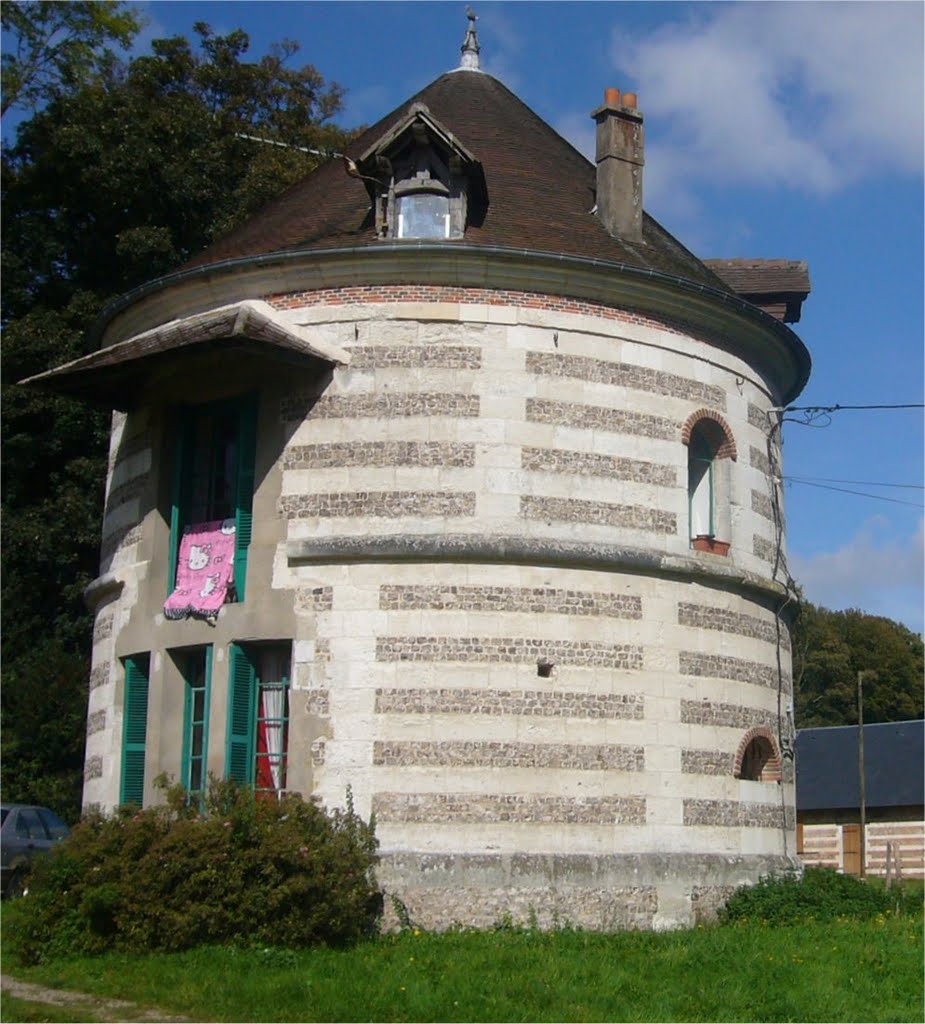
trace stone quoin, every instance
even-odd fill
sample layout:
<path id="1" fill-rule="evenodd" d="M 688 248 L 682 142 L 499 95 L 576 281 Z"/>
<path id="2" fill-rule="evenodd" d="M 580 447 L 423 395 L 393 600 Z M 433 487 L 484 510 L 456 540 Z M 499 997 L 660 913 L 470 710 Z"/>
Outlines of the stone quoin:
<path id="1" fill-rule="evenodd" d="M 84 805 L 161 800 L 153 781 L 162 771 L 200 793 L 209 775 L 234 777 L 271 797 L 286 791 L 342 806 L 348 786 L 360 814 L 375 813 L 382 854 L 377 877 L 422 927 L 488 926 L 505 915 L 600 929 L 678 927 L 709 916 L 734 887 L 796 863 L 789 626 L 796 603 L 786 575 L 779 412 L 806 385 L 810 356 L 791 328 L 810 289 L 805 263 L 697 259 L 642 209 L 644 97 L 610 88 L 596 111 L 597 159 L 592 164 L 481 66 L 473 14 L 460 62 L 189 264 L 120 298 L 97 323 L 98 350 L 27 383 L 107 405 L 114 410 L 100 572 L 86 595 L 96 614 L 88 717 Z M 226 597 L 216 611 L 198 607 L 219 587 Z M 183 590 L 188 610 L 164 604 Z"/>

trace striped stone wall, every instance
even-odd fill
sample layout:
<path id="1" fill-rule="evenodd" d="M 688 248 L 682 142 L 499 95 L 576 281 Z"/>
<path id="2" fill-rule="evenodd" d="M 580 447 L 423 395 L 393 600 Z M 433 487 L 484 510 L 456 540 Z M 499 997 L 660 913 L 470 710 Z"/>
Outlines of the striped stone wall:
<path id="1" fill-rule="evenodd" d="M 697 357 L 698 343 L 679 334 L 679 325 L 585 303 L 537 300 L 532 294 L 510 291 L 494 296 L 477 289 L 397 287 L 275 295 L 270 301 L 308 329 L 317 329 L 353 355 L 323 394 L 297 389 L 282 399 L 278 413 L 293 436 L 282 457 L 283 483 L 277 511 L 303 526 L 290 537 L 380 535 L 425 524 L 428 530 L 501 533 L 513 536 L 568 537 L 586 527 L 589 542 L 623 542 L 642 548 L 688 555 L 685 426 L 692 415 L 710 411 L 728 425 L 736 446 L 749 456 L 739 460 L 729 501 L 736 509 L 729 559 L 760 575 L 774 562 L 776 536 L 768 487 L 767 419 L 757 394 L 743 393 L 744 366 L 728 356 L 729 370 Z"/>
<path id="2" fill-rule="evenodd" d="M 778 689 L 789 702 L 789 635 L 777 617 L 769 575 L 776 537 L 768 480 L 766 409 L 775 404 L 754 368 L 675 323 L 555 296 L 409 287 L 303 293 L 271 299 L 292 322 L 351 353 L 322 383 L 288 374 L 260 392 L 259 478 L 245 602 L 225 608 L 216 625 L 155 621 L 164 596 L 152 592 L 151 551 L 164 550 L 167 530 L 154 496 L 166 493 L 156 456 L 163 425 L 133 414 L 119 422 L 111 472 L 103 555 L 126 576 L 118 602 L 101 604 L 97 617 L 87 763 L 87 800 L 112 805 L 118 786 L 120 659 L 152 635 L 151 708 L 172 707 L 167 694 L 170 647 L 214 644 L 211 755 L 221 771 L 229 644 L 239 639 L 292 641 L 290 788 L 337 807 L 349 787 L 359 813 L 376 815 L 386 883 L 426 923 L 490 923 L 508 908 L 533 906 L 543 921 L 558 913 L 590 926 L 666 927 L 707 916 L 730 890 L 794 856 L 793 785 L 785 766 L 782 783 L 735 778 L 736 754 L 749 729 L 780 735 Z M 688 537 L 686 423 L 706 410 L 727 425 L 736 461 L 729 460 L 730 553 L 694 552 Z M 492 540 L 493 557 L 434 557 L 434 539 Z M 176 764 L 154 761 L 183 722 L 160 720 L 151 740 L 152 768 L 176 773 Z M 616 563 L 560 555 L 580 548 L 632 553 L 641 571 Z M 322 543 L 352 551 L 350 557 L 300 555 Z M 537 556 L 506 557 L 507 542 L 527 545 Z M 363 546 L 390 543 L 388 559 Z"/>

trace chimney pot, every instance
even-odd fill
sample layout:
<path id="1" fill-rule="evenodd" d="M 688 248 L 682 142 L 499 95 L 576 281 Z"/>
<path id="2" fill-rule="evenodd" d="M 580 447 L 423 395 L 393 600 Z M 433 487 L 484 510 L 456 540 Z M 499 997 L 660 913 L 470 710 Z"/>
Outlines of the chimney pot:
<path id="1" fill-rule="evenodd" d="M 623 105 L 628 108 L 632 109 L 636 109 L 637 105 L 637 94 L 630 92 L 626 92 L 623 97 Z"/>
<path id="2" fill-rule="evenodd" d="M 605 91 L 605 105 L 609 107 L 615 107 L 620 105 L 621 97 L 621 93 L 619 89 L 615 88 L 607 88 Z"/>

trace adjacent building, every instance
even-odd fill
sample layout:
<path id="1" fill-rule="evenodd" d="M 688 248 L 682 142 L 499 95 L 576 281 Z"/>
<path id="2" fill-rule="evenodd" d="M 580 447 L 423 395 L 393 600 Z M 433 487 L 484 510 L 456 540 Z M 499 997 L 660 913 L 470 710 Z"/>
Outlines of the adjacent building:
<path id="1" fill-rule="evenodd" d="M 925 722 L 920 720 L 870 724 L 864 726 L 863 762 L 859 748 L 859 727 L 853 726 L 801 729 L 797 735 L 797 850 L 805 864 L 834 868 L 849 874 L 894 875 L 898 872 L 904 877 L 925 878 Z M 861 822 L 861 773 L 864 777 L 864 828 Z"/>

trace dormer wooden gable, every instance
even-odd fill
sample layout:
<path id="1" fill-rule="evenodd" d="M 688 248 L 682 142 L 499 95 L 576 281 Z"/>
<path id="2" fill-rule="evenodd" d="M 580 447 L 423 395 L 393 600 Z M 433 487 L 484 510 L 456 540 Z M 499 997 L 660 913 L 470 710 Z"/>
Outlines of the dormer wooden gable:
<path id="1" fill-rule="evenodd" d="M 413 103 L 406 114 L 360 156 L 356 164 L 374 204 L 376 236 L 383 239 L 462 239 L 469 224 L 480 224 L 487 206 L 487 192 L 481 164 L 467 147 L 431 114 L 424 103 Z"/>

